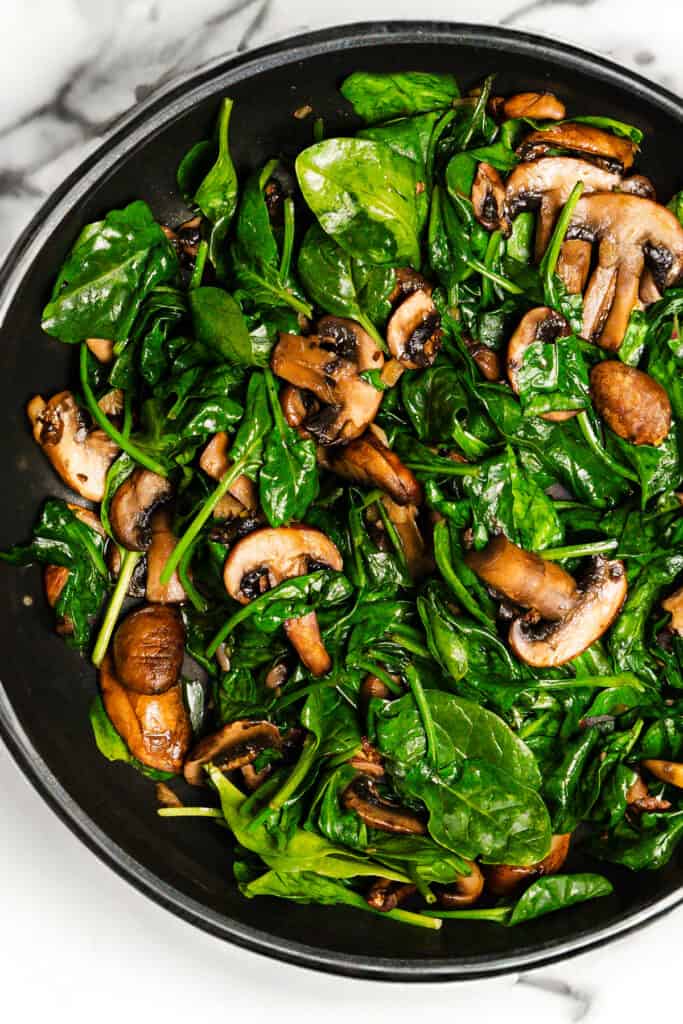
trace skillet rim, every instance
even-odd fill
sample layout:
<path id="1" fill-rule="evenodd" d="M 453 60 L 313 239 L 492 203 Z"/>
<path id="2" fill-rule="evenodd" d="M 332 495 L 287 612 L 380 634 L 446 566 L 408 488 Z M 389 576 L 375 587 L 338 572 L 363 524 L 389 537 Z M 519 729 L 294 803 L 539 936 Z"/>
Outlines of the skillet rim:
<path id="1" fill-rule="evenodd" d="M 0 270 L 0 326 L 36 255 L 59 222 L 72 211 L 99 179 L 134 151 L 138 143 L 199 100 L 217 76 L 245 77 L 328 52 L 394 43 L 428 42 L 477 44 L 490 53 L 513 47 L 520 57 L 551 55 L 573 70 L 589 72 L 663 110 L 683 123 L 683 102 L 673 93 L 606 58 L 574 46 L 529 33 L 502 27 L 439 21 L 356 22 L 289 37 L 260 48 L 210 62 L 190 74 L 174 79 L 117 119 L 99 138 L 99 143 L 43 204 L 20 236 Z M 596 931 L 588 931 L 513 954 L 487 956 L 450 961 L 428 958 L 423 960 L 328 953 L 310 945 L 283 941 L 263 930 L 251 928 L 206 907 L 166 883 L 130 855 L 95 824 L 58 781 L 45 761 L 38 755 L 22 727 L 0 679 L 0 734 L 18 767 L 62 822 L 104 863 L 141 892 L 182 919 L 218 937 L 262 955 L 319 971 L 366 979 L 415 982 L 466 980 L 491 977 L 548 965 L 589 950 L 627 934 L 660 917 L 683 902 L 683 879 L 679 889 Z"/>

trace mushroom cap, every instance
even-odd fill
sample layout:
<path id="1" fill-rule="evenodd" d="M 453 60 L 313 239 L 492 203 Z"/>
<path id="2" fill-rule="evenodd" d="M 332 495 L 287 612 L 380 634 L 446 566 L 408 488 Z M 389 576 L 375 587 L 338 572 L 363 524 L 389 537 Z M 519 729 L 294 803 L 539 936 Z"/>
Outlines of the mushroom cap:
<path id="1" fill-rule="evenodd" d="M 617 360 L 606 360 L 592 367 L 590 378 L 591 399 L 598 413 L 618 436 L 635 445 L 660 445 L 668 436 L 671 426 L 671 406 L 666 390 L 648 374 Z"/>
<path id="2" fill-rule="evenodd" d="M 399 505 L 420 504 L 422 500 L 422 488 L 413 473 L 405 466 L 394 452 L 369 430 L 361 437 L 344 446 L 336 446 L 328 450 L 326 461 L 327 467 L 343 478 L 367 487 L 380 487 Z"/>
<path id="3" fill-rule="evenodd" d="M 213 479 L 219 481 L 231 467 L 233 462 L 228 453 L 231 445 L 230 439 L 226 431 L 219 431 L 206 445 L 199 459 L 200 468 Z M 245 475 L 240 475 L 229 488 L 229 493 L 244 510 L 252 511 L 258 508 L 258 493 L 255 483 Z M 240 510 L 232 504 L 223 506 L 223 512 L 220 518 L 229 518 L 225 513 L 226 509 L 230 508 L 232 514 L 239 514 Z"/>
<path id="4" fill-rule="evenodd" d="M 71 392 L 63 391 L 46 401 L 38 394 L 27 404 L 27 414 L 32 425 L 34 439 L 38 443 L 65 484 L 85 499 L 98 502 L 104 497 L 106 476 L 109 468 L 120 449 L 104 431 L 97 429 L 88 429 L 86 421 Z"/>
<path id="5" fill-rule="evenodd" d="M 152 541 L 150 523 L 151 514 L 155 508 L 172 497 L 172 486 L 167 479 L 145 468 L 137 467 L 118 488 L 111 502 L 109 515 L 113 533 L 118 543 L 128 550 L 139 551 L 147 551 Z"/>
<path id="6" fill-rule="evenodd" d="M 151 542 L 147 555 L 146 598 L 149 603 L 177 603 L 186 600 L 187 596 L 176 569 L 167 584 L 162 584 L 160 577 L 168 559 L 176 546 L 177 539 L 172 530 L 172 520 L 171 511 L 168 506 L 162 506 L 153 512 L 150 520 Z"/>
<path id="7" fill-rule="evenodd" d="M 183 660 L 185 635 L 184 626 L 177 610 L 167 605 L 150 605 L 140 607 L 129 614 L 117 628 L 113 639 L 112 654 L 117 677 L 122 685 L 136 692 L 149 695 L 164 693 L 178 682 Z"/>
<path id="8" fill-rule="evenodd" d="M 482 894 L 484 887 L 484 876 L 478 865 L 473 861 L 467 861 L 470 867 L 470 873 L 459 878 L 453 883 L 441 889 L 438 895 L 440 904 L 447 909 L 457 909 L 467 907 L 475 904 Z"/>
<path id="9" fill-rule="evenodd" d="M 575 580 L 557 564 L 547 560 L 512 543 L 501 533 L 489 541 L 485 548 L 480 551 L 469 551 L 465 557 L 466 563 L 486 584 L 516 604 L 532 609 L 548 620 L 561 620 L 575 607 L 579 597 Z"/>
<path id="10" fill-rule="evenodd" d="M 470 338 L 464 338 L 465 343 L 472 358 L 481 373 L 486 380 L 492 382 L 499 381 L 502 375 L 501 362 L 500 357 L 497 351 L 482 343 L 476 342 Z"/>
<path id="11" fill-rule="evenodd" d="M 509 230 L 509 223 L 506 216 L 505 208 L 506 190 L 499 172 L 491 165 L 485 162 L 479 162 L 471 190 L 471 198 L 474 215 L 480 224 L 488 231 L 501 230 L 506 234 Z"/>
<path id="12" fill-rule="evenodd" d="M 375 780 L 370 776 L 359 773 L 346 788 L 341 795 L 341 803 L 347 810 L 352 810 L 369 826 L 379 830 L 396 834 L 411 835 L 423 835 L 427 830 L 424 821 L 412 811 L 394 804 L 382 798 L 377 789 Z"/>
<path id="13" fill-rule="evenodd" d="M 288 527 L 264 528 L 252 532 L 237 542 L 230 552 L 224 566 L 224 583 L 229 596 L 245 605 L 256 596 L 243 589 L 245 578 L 250 581 L 257 574 L 263 574 L 268 587 L 272 587 L 285 580 L 309 573 L 311 564 L 317 567 L 326 566 L 337 571 L 343 569 L 343 560 L 337 548 L 329 538 L 319 530 L 303 525 L 297 525 Z"/>
<path id="14" fill-rule="evenodd" d="M 500 102 L 496 104 L 496 114 L 506 119 L 526 118 L 548 120 L 561 120 L 565 118 L 566 110 L 564 104 L 553 92 L 522 92 L 506 98 L 497 98 Z"/>
<path id="15" fill-rule="evenodd" d="M 204 781 L 203 765 L 211 762 L 223 772 L 232 771 L 253 762 L 262 751 L 270 748 L 278 749 L 283 745 L 278 727 L 267 721 L 239 720 L 227 724 L 217 731 L 201 739 L 189 753 L 184 766 L 184 775 L 187 782 L 193 785 L 201 785 Z"/>
<path id="16" fill-rule="evenodd" d="M 573 153 L 580 153 L 602 162 L 609 167 L 627 170 L 632 166 L 638 147 L 628 139 L 616 136 L 599 128 L 586 124 L 570 122 L 562 123 L 531 132 L 522 142 L 516 152 L 525 160 L 532 160 L 545 154 L 548 150 L 561 148 Z"/>
<path id="17" fill-rule="evenodd" d="M 324 645 L 321 635 L 316 613 L 312 611 L 305 615 L 287 620 L 283 625 L 288 638 L 296 650 L 304 666 L 315 676 L 322 676 L 328 673 L 332 666 L 331 658 Z"/>
<path id="18" fill-rule="evenodd" d="M 485 869 L 487 890 L 493 895 L 501 897 L 512 895 L 523 884 L 541 876 L 555 874 L 561 869 L 565 862 L 569 852 L 571 837 L 571 833 L 553 835 L 550 850 L 547 856 L 535 864 L 524 866 L 520 866 L 504 864 L 490 865 Z"/>
<path id="19" fill-rule="evenodd" d="M 441 319 L 430 293 L 420 290 L 412 292 L 398 307 L 389 318 L 386 331 L 387 343 L 392 354 L 407 369 L 418 369 L 433 365 L 441 346 Z"/>
<path id="20" fill-rule="evenodd" d="M 107 653 L 100 668 L 100 683 L 105 710 L 113 725 L 135 758 L 144 764 L 157 770 L 178 773 L 181 769 L 192 738 L 192 731 L 189 716 L 184 704 L 181 687 L 178 683 L 162 694 L 144 695 L 134 692 L 123 686 L 116 676 L 111 656 Z"/>
<path id="21" fill-rule="evenodd" d="M 534 667 L 544 668 L 562 665 L 576 657 L 604 634 L 618 616 L 626 597 L 628 586 L 624 562 L 597 557 L 593 560 L 591 569 L 582 582 L 577 601 L 564 618 L 556 622 L 542 622 L 532 625 L 519 618 L 513 622 L 509 631 L 508 640 L 513 651 L 520 660 Z"/>
<path id="22" fill-rule="evenodd" d="M 509 341 L 507 352 L 507 373 L 509 382 L 515 394 L 519 394 L 519 371 L 522 366 L 526 350 L 537 341 L 546 342 L 554 342 L 560 337 L 566 337 L 572 332 L 564 317 L 549 307 L 536 307 L 525 314 Z M 579 410 L 559 411 L 541 413 L 539 417 L 552 422 L 561 422 L 576 416 Z"/>

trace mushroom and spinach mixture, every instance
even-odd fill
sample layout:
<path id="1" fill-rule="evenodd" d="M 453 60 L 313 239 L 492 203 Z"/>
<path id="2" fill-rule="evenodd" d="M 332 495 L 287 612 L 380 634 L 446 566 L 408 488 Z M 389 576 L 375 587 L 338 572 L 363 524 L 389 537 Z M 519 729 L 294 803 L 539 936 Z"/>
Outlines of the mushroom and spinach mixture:
<path id="1" fill-rule="evenodd" d="M 182 225 L 161 226 L 139 200 L 84 228 L 63 265 L 42 319 L 46 334 L 79 347 L 80 372 L 72 391 L 32 398 L 27 409 L 35 440 L 74 496 L 45 502 L 32 539 L 1 556 L 13 564 L 41 563 L 59 634 L 92 661 L 100 674 L 90 720 L 99 750 L 156 780 L 161 815 L 216 819 L 242 893 L 326 904 L 345 904 L 415 926 L 437 928 L 449 917 L 513 924 L 613 891 L 601 864 L 648 870 L 667 865 L 683 832 L 683 339 L 683 194 L 662 197 L 636 167 L 642 132 L 605 116 L 567 116 L 562 100 L 549 93 L 495 96 L 491 78 L 465 96 L 451 75 L 354 73 L 341 86 L 361 127 L 348 137 L 326 137 L 325 123 L 311 119 L 311 142 L 290 165 L 276 158 L 239 179 L 229 153 L 230 98 L 221 105 L 215 137 L 195 145 L 182 159 L 176 180 L 189 210 Z"/>

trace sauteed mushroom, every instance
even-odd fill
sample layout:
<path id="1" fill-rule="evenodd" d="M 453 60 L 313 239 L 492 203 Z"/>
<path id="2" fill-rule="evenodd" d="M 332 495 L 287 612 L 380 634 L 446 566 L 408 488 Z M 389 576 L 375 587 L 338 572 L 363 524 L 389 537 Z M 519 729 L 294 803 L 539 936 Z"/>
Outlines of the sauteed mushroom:
<path id="1" fill-rule="evenodd" d="M 479 162 L 472 187 L 471 198 L 474 215 L 481 225 L 489 231 L 500 230 L 507 234 L 509 228 L 509 224 L 506 213 L 506 188 L 498 171 L 492 166 L 485 162 Z"/>
<path id="2" fill-rule="evenodd" d="M 172 487 L 167 479 L 145 468 L 137 467 L 131 474 L 118 488 L 111 502 L 109 513 L 112 529 L 116 539 L 126 549 L 134 551 L 146 551 L 150 546 L 152 539 L 150 521 L 152 513 L 158 506 L 170 500 L 172 496 Z"/>
<path id="3" fill-rule="evenodd" d="M 683 636 L 683 586 L 661 602 L 661 607 L 671 614 L 670 630 L 679 635 Z"/>
<path id="4" fill-rule="evenodd" d="M 470 873 L 459 878 L 453 883 L 440 889 L 438 893 L 439 902 L 445 909 L 461 909 L 475 904 L 482 894 L 484 887 L 484 877 L 480 868 L 474 861 L 468 861 Z"/>
<path id="5" fill-rule="evenodd" d="M 572 332 L 565 319 L 560 314 L 548 307 L 538 307 L 525 314 L 508 343 L 507 358 L 507 371 L 509 382 L 515 394 L 519 394 L 519 372 L 523 364 L 524 355 L 528 348 L 536 342 L 550 343 L 556 342 L 558 338 L 567 336 Z M 541 418 L 553 422 L 561 422 L 576 416 L 579 410 L 558 411 L 540 413 Z"/>
<path id="6" fill-rule="evenodd" d="M 541 120 L 563 120 L 566 112 L 564 103 L 551 92 L 522 92 L 506 98 L 502 97 L 494 97 L 490 102 L 492 113 L 500 120 L 522 118 L 527 118 Z"/>
<path id="7" fill-rule="evenodd" d="M 590 377 L 590 390 L 593 403 L 598 413 L 618 436 L 635 445 L 661 445 L 668 435 L 671 427 L 671 405 L 666 391 L 660 384 L 647 374 L 618 360 L 607 360 L 593 366 Z"/>
<path id="8" fill-rule="evenodd" d="M 111 655 L 106 655 L 100 668 L 100 683 L 105 710 L 116 730 L 122 738 L 135 758 L 146 765 L 161 771 L 180 772 L 192 738 L 192 731 L 189 716 L 184 704 L 180 685 L 176 684 L 162 694 L 146 695 L 129 690 L 116 676 Z"/>
<path id="9" fill-rule="evenodd" d="M 147 695 L 157 695 L 168 690 L 178 682 L 183 659 L 185 633 L 182 621 L 177 610 L 167 605 L 150 605 L 140 607 L 128 615 L 117 628 L 114 636 L 112 650 L 114 668 L 120 683 L 130 690 Z"/>
<path id="10" fill-rule="evenodd" d="M 280 733 L 276 726 L 266 721 L 238 720 L 224 726 L 216 732 L 200 740 L 190 752 L 185 762 L 184 773 L 186 781 L 193 785 L 202 785 L 204 781 L 203 765 L 211 762 L 223 772 L 228 772 L 252 763 L 261 752 L 268 749 L 279 750 L 282 744 Z"/>
<path id="11" fill-rule="evenodd" d="M 566 122 L 531 132 L 517 149 L 517 153 L 524 161 L 534 160 L 547 154 L 549 150 L 561 149 L 590 158 L 601 165 L 613 170 L 627 170 L 632 166 L 637 148 L 635 144 L 628 139 L 616 136 L 601 129 L 587 124 Z"/>
<path id="12" fill-rule="evenodd" d="M 382 798 L 377 789 L 375 779 L 360 773 L 347 787 L 341 795 L 341 803 L 347 809 L 355 811 L 366 824 L 381 831 L 407 835 L 426 834 L 426 827 L 423 821 L 413 812 L 398 806 Z"/>
<path id="13" fill-rule="evenodd" d="M 374 386 L 361 378 L 360 373 L 372 369 L 382 370 L 385 357 L 367 333 L 354 321 L 325 316 L 319 323 L 317 335 L 305 337 L 282 333 L 270 359 L 273 372 L 295 386 L 313 392 L 323 404 L 322 408 L 306 418 L 304 426 L 322 445 L 349 441 L 361 435 L 374 418 L 380 406 L 382 395 Z"/>
<path id="14" fill-rule="evenodd" d="M 441 319 L 429 291 L 417 290 L 408 296 L 398 307 L 391 316 L 387 325 L 387 343 L 392 354 L 407 369 L 419 369 L 432 365 L 437 356 L 441 346 Z"/>
<path id="15" fill-rule="evenodd" d="M 501 362 L 498 352 L 484 344 L 476 342 L 466 337 L 464 340 L 470 354 L 475 363 L 486 380 L 493 382 L 500 380 L 502 375 Z"/>
<path id="16" fill-rule="evenodd" d="M 370 431 L 366 431 L 364 435 L 344 446 L 337 446 L 326 450 L 326 464 L 333 472 L 346 479 L 367 487 L 380 487 L 399 505 L 416 505 L 422 502 L 422 489 L 411 470 L 404 466 L 399 457 Z"/>
<path id="17" fill-rule="evenodd" d="M 661 781 L 679 788 L 683 788 L 683 763 L 679 763 L 667 760 L 657 759 L 645 759 L 641 763 L 648 771 Z"/>
<path id="18" fill-rule="evenodd" d="M 434 563 L 417 522 L 419 510 L 414 504 L 402 505 L 395 502 L 386 494 L 381 500 L 390 520 L 396 529 L 404 554 L 409 575 L 415 581 L 420 579 L 434 569 Z"/>
<path id="19" fill-rule="evenodd" d="M 216 518 L 229 518 L 247 511 L 253 511 L 258 508 L 258 493 L 255 483 L 245 475 L 240 475 L 229 488 L 229 492 L 213 511 Z M 213 479 L 219 482 L 232 465 L 232 460 L 229 456 L 230 442 L 228 434 L 224 431 L 219 431 L 206 445 L 200 457 L 199 464 L 201 469 Z"/>
<path id="20" fill-rule="evenodd" d="M 34 439 L 40 446 L 65 484 L 85 499 L 98 502 L 103 499 L 107 472 L 120 449 L 101 429 L 89 429 L 82 413 L 70 391 L 62 391 L 46 401 L 39 395 L 34 396 L 28 404 L 27 413 L 33 428 Z"/>
<path id="21" fill-rule="evenodd" d="M 404 883 L 396 882 L 390 879 L 380 877 L 374 881 L 366 897 L 366 903 L 375 910 L 385 913 L 397 908 L 416 892 L 416 886 L 411 883 Z"/>
<path id="22" fill-rule="evenodd" d="M 486 882 L 487 888 L 494 896 L 507 897 L 512 895 L 524 884 L 542 876 L 556 874 L 563 867 L 569 852 L 571 833 L 554 835 L 552 839 L 550 852 L 544 859 L 534 864 L 526 866 L 519 866 L 504 864 L 492 865 L 486 868 Z"/>
<path id="23" fill-rule="evenodd" d="M 151 542 L 147 555 L 146 597 L 148 602 L 165 604 L 185 601 L 187 596 L 176 569 L 167 584 L 162 584 L 160 579 L 161 573 L 177 542 L 171 527 L 172 519 L 169 506 L 162 506 L 153 513 L 150 520 L 151 534 Z"/>
<path id="24" fill-rule="evenodd" d="M 224 567 L 224 581 L 226 589 L 232 598 L 245 604 L 282 581 L 305 574 L 323 567 L 341 571 L 343 562 L 337 548 L 321 531 L 304 526 L 257 529 L 236 543 L 230 552 Z M 322 675 L 329 671 L 331 662 L 320 635 L 315 611 L 302 617 L 288 620 L 284 625 L 287 635 L 305 666 L 315 675 Z"/>
<path id="25" fill-rule="evenodd" d="M 650 200 L 627 194 L 610 193 L 591 195 L 580 199 L 575 208 L 567 232 L 566 238 L 599 243 L 598 264 L 590 279 L 584 297 L 583 336 L 610 350 L 616 350 L 620 347 L 632 310 L 638 306 L 640 282 L 644 270 L 646 256 L 650 261 L 658 287 L 665 288 L 676 282 L 683 271 L 683 228 L 672 212 Z"/>
<path id="26" fill-rule="evenodd" d="M 518 658 L 535 667 L 552 667 L 564 664 L 580 654 L 599 638 L 612 624 L 622 608 L 627 592 L 627 580 L 624 566 L 621 561 L 596 557 L 592 562 L 590 569 L 583 579 L 574 605 L 562 619 L 556 622 L 542 621 L 536 625 L 518 618 L 511 625 L 508 637 L 511 648 Z"/>
<path id="27" fill-rule="evenodd" d="M 114 342 L 108 339 L 98 338 L 88 338 L 86 342 L 87 347 L 100 362 L 106 364 L 110 363 L 114 357 Z"/>
<path id="28" fill-rule="evenodd" d="M 491 539 L 482 551 L 469 551 L 465 557 L 466 564 L 489 586 L 512 602 L 535 611 L 545 620 L 560 621 L 575 608 L 580 599 L 575 580 L 556 563 L 549 561 L 510 542 L 503 533 Z"/>

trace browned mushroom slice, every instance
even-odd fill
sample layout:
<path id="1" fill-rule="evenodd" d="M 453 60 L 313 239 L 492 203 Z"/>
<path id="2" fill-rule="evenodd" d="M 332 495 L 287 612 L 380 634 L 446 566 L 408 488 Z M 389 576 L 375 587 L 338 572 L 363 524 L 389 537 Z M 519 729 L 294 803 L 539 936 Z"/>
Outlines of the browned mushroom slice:
<path id="1" fill-rule="evenodd" d="M 405 835 L 426 833 L 426 825 L 417 814 L 384 799 L 377 790 L 375 781 L 371 777 L 359 774 L 347 787 L 341 795 L 341 803 L 346 809 L 355 811 L 364 823 L 381 831 Z"/>
<path id="2" fill-rule="evenodd" d="M 661 385 L 646 373 L 616 360 L 607 360 L 593 366 L 590 377 L 590 391 L 593 404 L 598 413 L 618 436 L 635 445 L 660 445 L 668 436 L 671 426 L 671 405 L 666 391 Z"/>
<path id="3" fill-rule="evenodd" d="M 569 294 L 579 294 L 583 292 L 590 270 L 592 247 L 590 242 L 579 239 L 570 239 L 563 244 L 557 266 L 557 273 L 564 283 Z"/>
<path id="4" fill-rule="evenodd" d="M 229 456 L 230 440 L 226 432 L 220 430 L 206 445 L 200 457 L 199 464 L 201 469 L 213 479 L 220 481 L 232 465 L 232 460 Z M 258 508 L 258 491 L 253 481 L 245 475 L 240 475 L 229 488 L 229 494 L 238 504 L 229 501 L 219 504 L 213 514 L 218 518 L 229 518 L 243 510 L 252 511 Z"/>
<path id="5" fill-rule="evenodd" d="M 131 474 L 118 488 L 111 502 L 109 513 L 112 530 L 118 543 L 128 550 L 137 551 L 146 551 L 151 543 L 151 534 L 150 521 L 152 512 L 160 505 L 170 500 L 172 496 L 172 487 L 167 479 L 145 468 L 138 467 Z"/>
<path id="6" fill-rule="evenodd" d="M 87 347 L 100 362 L 106 364 L 111 362 L 114 357 L 114 341 L 100 338 L 88 338 L 86 342 Z"/>
<path id="7" fill-rule="evenodd" d="M 509 228 L 509 223 L 506 216 L 505 209 L 506 190 L 499 172 L 487 162 L 479 162 L 472 187 L 471 198 L 474 215 L 481 225 L 489 231 L 500 230 L 507 234 Z"/>
<path id="8" fill-rule="evenodd" d="M 584 298 L 583 336 L 610 350 L 618 349 L 623 339 L 632 310 L 638 306 L 640 283 L 647 255 L 658 288 L 663 289 L 678 281 L 683 269 L 683 228 L 672 212 L 650 200 L 627 194 L 610 193 L 591 195 L 579 200 L 572 215 L 566 237 L 599 243 L 598 264 L 589 282 Z"/>
<path id="9" fill-rule="evenodd" d="M 564 120 L 566 112 L 564 103 L 554 94 L 550 92 L 522 92 L 506 98 L 496 96 L 491 102 L 494 114 L 500 119 L 507 119 L 528 118 L 542 120 Z"/>
<path id="10" fill-rule="evenodd" d="M 122 389 L 116 388 L 105 393 L 102 398 L 98 400 L 98 406 L 110 419 L 114 419 L 123 415 L 124 411 L 124 393 Z"/>
<path id="11" fill-rule="evenodd" d="M 650 179 L 644 175 L 634 174 L 623 180 L 620 187 L 620 191 L 656 201 L 656 191 L 654 185 Z"/>
<path id="12" fill-rule="evenodd" d="M 373 434 L 367 430 L 364 435 L 344 446 L 330 448 L 326 454 L 326 463 L 328 468 L 341 477 L 364 486 L 381 488 L 399 505 L 420 504 L 422 500 L 422 489 L 414 475 L 401 461 L 397 455 Z"/>
<path id="13" fill-rule="evenodd" d="M 542 861 L 526 866 L 519 866 L 503 864 L 491 865 L 485 869 L 487 889 L 495 896 L 504 897 L 513 895 L 522 885 L 542 876 L 554 874 L 560 871 L 565 862 L 569 852 L 571 833 L 553 835 L 549 854 Z"/>
<path id="14" fill-rule="evenodd" d="M 531 132 L 516 150 L 523 160 L 533 160 L 544 155 L 550 150 L 562 149 L 591 158 L 602 165 L 612 170 L 628 170 L 633 164 L 637 146 L 628 139 L 616 136 L 591 125 L 567 122 Z"/>
<path id="15" fill-rule="evenodd" d="M 406 298 L 393 313 L 387 325 L 387 343 L 392 354 L 407 369 L 417 369 L 430 366 L 436 358 L 441 346 L 441 318 L 430 295 L 423 291 L 416 291 Z"/>
<path id="16" fill-rule="evenodd" d="M 683 586 L 661 602 L 661 607 L 671 614 L 670 630 L 683 637 Z"/>
<path id="17" fill-rule="evenodd" d="M 535 243 L 535 252 L 537 263 L 541 259 L 550 240 L 558 214 L 567 201 L 572 190 L 579 180 L 584 184 L 584 194 L 599 192 L 610 192 L 619 187 L 622 181 L 621 174 L 604 170 L 585 160 L 568 157 L 547 157 L 531 163 L 522 163 L 510 174 L 505 187 L 505 202 L 508 215 L 512 220 L 523 210 L 538 209 Z"/>
<path id="18" fill-rule="evenodd" d="M 629 787 L 626 794 L 626 802 L 628 806 L 628 811 L 637 815 L 644 813 L 652 812 L 665 811 L 671 809 L 671 802 L 658 796 L 650 796 L 648 787 L 639 774 L 636 779 Z"/>
<path id="19" fill-rule="evenodd" d="M 645 759 L 641 763 L 648 771 L 661 781 L 679 788 L 683 788 L 683 764 L 667 760 L 657 759 Z"/>
<path id="20" fill-rule="evenodd" d="M 103 499 L 107 471 L 119 452 L 119 448 L 106 433 L 98 429 L 88 429 L 86 421 L 71 392 L 65 390 L 55 395 L 47 402 L 39 395 L 33 397 L 27 406 L 27 414 L 32 425 L 34 438 L 50 461 L 53 467 L 65 484 L 84 498 L 98 502 Z"/>
<path id="21" fill-rule="evenodd" d="M 348 764 L 362 774 L 371 776 L 375 778 L 382 778 L 385 774 L 383 757 L 376 748 L 371 745 L 366 736 L 361 739 L 361 749 L 349 760 Z M 389 689 L 376 676 L 368 675 L 362 684 L 359 693 L 359 709 L 361 709 L 363 720 L 366 716 L 370 699 L 385 699 L 389 694 Z"/>
<path id="22" fill-rule="evenodd" d="M 469 338 L 465 338 L 465 343 L 473 360 L 486 380 L 492 382 L 499 381 L 502 375 L 501 361 L 497 352 L 484 344 L 476 342 Z"/>
<path id="23" fill-rule="evenodd" d="M 343 561 L 335 545 L 321 531 L 304 526 L 257 529 L 237 542 L 231 550 L 224 567 L 224 582 L 227 591 L 233 599 L 245 604 L 279 583 L 324 567 L 341 572 Z M 305 666 L 315 675 L 322 675 L 329 671 L 331 661 L 321 638 L 315 613 L 311 612 L 300 618 L 288 620 L 285 624 L 287 635 Z"/>
<path id="24" fill-rule="evenodd" d="M 416 885 L 409 883 L 403 883 L 380 877 L 373 882 L 366 896 L 366 903 L 375 910 L 384 913 L 395 909 L 405 902 L 416 890 Z"/>
<path id="25" fill-rule="evenodd" d="M 514 603 L 534 610 L 545 619 L 555 621 L 562 620 L 576 605 L 579 598 L 575 579 L 555 563 L 549 561 L 510 542 L 502 533 L 490 540 L 482 551 L 469 551 L 465 557 L 466 563 L 488 586 Z"/>
<path id="26" fill-rule="evenodd" d="M 178 682 L 183 659 L 185 635 L 184 627 L 177 609 L 164 605 L 145 605 L 131 612 L 117 628 L 113 638 L 112 653 L 116 674 L 122 686 L 139 693 L 148 695 L 164 693 Z"/>
<path id="27" fill-rule="evenodd" d="M 324 405 L 307 416 L 303 425 L 322 445 L 352 440 L 361 435 L 374 418 L 381 403 L 382 394 L 371 384 L 361 378 L 360 374 L 366 370 L 383 368 L 385 358 L 368 334 L 355 321 L 326 317 L 319 322 L 318 335 L 306 337 L 282 333 L 270 359 L 273 372 L 295 386 L 312 392 Z"/>
<path id="28" fill-rule="evenodd" d="M 431 295 L 433 288 L 432 284 L 420 273 L 409 267 L 395 268 L 396 286 L 388 297 L 389 302 L 393 305 L 416 291 L 423 291 Z"/>
<path id="29" fill-rule="evenodd" d="M 508 343 L 507 358 L 507 373 L 510 384 L 515 394 L 519 394 L 519 373 L 523 364 L 524 354 L 534 342 L 555 343 L 558 338 L 568 336 L 571 332 L 569 325 L 561 315 L 549 307 L 538 307 L 525 314 Z M 553 422 L 561 422 L 576 416 L 579 410 L 559 410 L 540 414 L 541 418 Z"/>
<path id="30" fill-rule="evenodd" d="M 639 295 L 639 299 L 641 304 L 646 307 L 658 301 L 662 296 L 660 291 L 656 284 L 651 270 L 646 268 L 640 280 Z"/>
<path id="31" fill-rule="evenodd" d="M 576 603 L 563 619 L 555 622 L 543 621 L 535 625 L 518 619 L 512 623 L 507 639 L 517 658 L 534 667 L 545 668 L 564 664 L 580 654 L 604 634 L 618 616 L 627 594 L 627 579 L 623 563 L 618 560 L 609 560 L 599 557 L 593 560 L 590 570 L 583 580 Z"/>
<path id="32" fill-rule="evenodd" d="M 252 763 L 260 753 L 268 749 L 279 750 L 282 744 L 280 733 L 276 726 L 266 721 L 238 720 L 224 726 L 216 732 L 203 738 L 190 752 L 184 766 L 185 781 L 193 785 L 202 785 L 204 778 L 203 766 L 210 762 L 225 773 Z"/>
<path id="33" fill-rule="evenodd" d="M 381 500 L 390 520 L 394 526 L 398 535 L 405 558 L 408 572 L 412 580 L 417 581 L 434 570 L 434 563 L 417 521 L 419 510 L 414 504 L 400 505 L 391 499 L 388 495 L 384 495 Z"/>
<path id="34" fill-rule="evenodd" d="M 106 655 L 100 668 L 100 683 L 105 710 L 113 725 L 135 758 L 144 764 L 158 770 L 176 773 L 180 772 L 192 738 L 192 731 L 189 716 L 184 704 L 181 687 L 178 683 L 162 694 L 145 695 L 134 692 L 123 686 L 116 676 L 110 655 Z"/>
<path id="35" fill-rule="evenodd" d="M 176 569 L 167 584 L 162 584 L 160 577 L 168 559 L 176 546 L 177 540 L 172 530 L 172 520 L 171 511 L 166 505 L 153 512 L 150 520 L 151 532 L 151 543 L 147 556 L 146 596 L 148 602 L 165 604 L 183 602 L 187 596 Z"/>
<path id="36" fill-rule="evenodd" d="M 481 897 L 484 887 L 484 877 L 481 870 L 475 862 L 469 860 L 470 873 L 459 878 L 453 883 L 439 890 L 438 897 L 440 904 L 447 909 L 460 909 L 473 905 Z"/>

